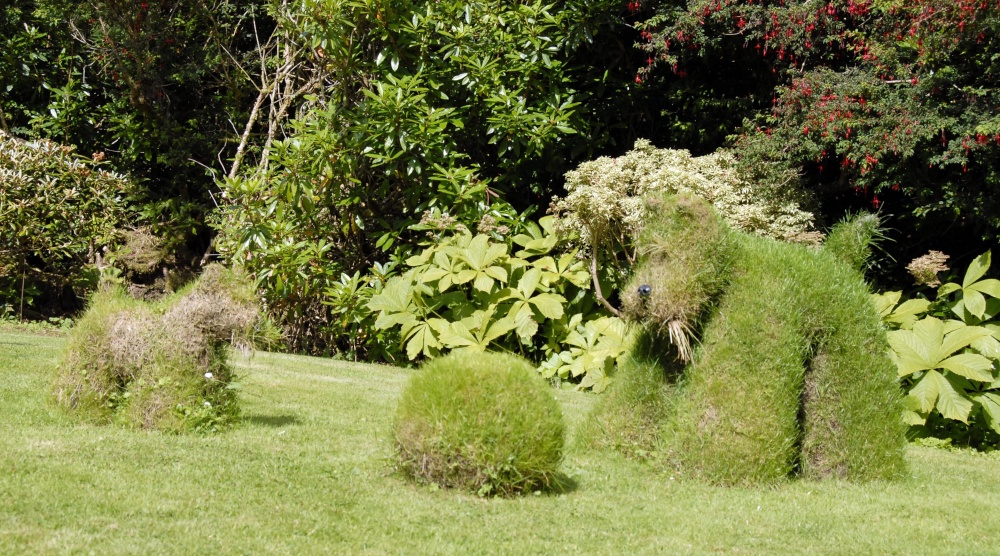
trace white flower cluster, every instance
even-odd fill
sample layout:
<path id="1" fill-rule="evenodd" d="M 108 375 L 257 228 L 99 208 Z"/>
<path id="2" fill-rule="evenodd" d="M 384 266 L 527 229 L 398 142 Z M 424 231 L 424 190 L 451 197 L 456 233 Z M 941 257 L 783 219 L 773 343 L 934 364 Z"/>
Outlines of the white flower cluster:
<path id="1" fill-rule="evenodd" d="M 633 150 L 618 158 L 603 157 L 582 164 L 566 174 L 566 197 L 554 199 L 549 211 L 558 216 L 558 229 L 578 234 L 583 245 L 588 246 L 594 233 L 600 242 L 617 240 L 631 243 L 641 229 L 645 213 L 644 197 L 648 192 L 664 190 L 697 195 L 712 203 L 727 222 L 737 229 L 777 239 L 816 242 L 822 235 L 811 232 L 814 216 L 801 208 L 799 201 L 802 195 L 793 184 L 773 185 L 754 184 L 744 179 L 737 173 L 735 156 L 730 151 L 720 151 L 706 156 L 694 157 L 686 150 L 658 149 L 646 140 L 637 140 Z"/>

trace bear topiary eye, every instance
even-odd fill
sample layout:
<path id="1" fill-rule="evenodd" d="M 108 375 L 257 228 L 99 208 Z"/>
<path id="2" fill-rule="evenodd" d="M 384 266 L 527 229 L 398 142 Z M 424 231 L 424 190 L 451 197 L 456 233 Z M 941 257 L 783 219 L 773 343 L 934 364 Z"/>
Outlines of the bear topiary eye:
<path id="1" fill-rule="evenodd" d="M 650 285 L 645 284 L 638 286 L 638 292 L 640 296 L 644 297 L 648 297 L 651 293 L 652 289 Z"/>

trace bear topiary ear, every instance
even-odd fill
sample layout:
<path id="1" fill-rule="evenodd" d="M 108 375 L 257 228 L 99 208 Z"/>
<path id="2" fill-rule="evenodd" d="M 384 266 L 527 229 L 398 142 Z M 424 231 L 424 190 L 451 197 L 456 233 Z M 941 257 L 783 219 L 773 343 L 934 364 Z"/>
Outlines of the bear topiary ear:
<path id="1" fill-rule="evenodd" d="M 638 251 L 640 256 L 630 281 L 621 294 L 624 317 L 652 328 L 675 343 L 682 358 L 690 359 L 690 338 L 698 319 L 712 299 L 721 292 L 728 279 L 731 247 L 728 228 L 712 206 L 701 198 L 687 194 L 670 195 L 658 192 L 647 197 L 646 223 L 639 237 Z"/>
<path id="2" fill-rule="evenodd" d="M 855 215 L 849 215 L 832 227 L 823 245 L 823 249 L 858 271 L 864 271 L 867 266 L 872 255 L 872 248 L 878 246 L 880 242 L 886 239 L 883 231 L 881 218 L 876 214 L 862 212 Z"/>

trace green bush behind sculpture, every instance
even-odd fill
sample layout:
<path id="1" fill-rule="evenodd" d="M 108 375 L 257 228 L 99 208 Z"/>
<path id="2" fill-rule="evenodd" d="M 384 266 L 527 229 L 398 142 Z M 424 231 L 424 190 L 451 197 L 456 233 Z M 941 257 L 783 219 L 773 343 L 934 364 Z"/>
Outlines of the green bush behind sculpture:
<path id="1" fill-rule="evenodd" d="M 882 327 L 859 269 L 868 255 L 868 245 L 878 229 L 878 217 L 863 215 L 834 227 L 823 249 L 785 243 L 730 230 L 707 203 L 695 197 L 662 195 L 648 198 L 651 217 L 640 237 L 641 257 L 622 296 L 623 314 L 643 327 L 612 391 L 581 430 L 584 441 L 593 446 L 662 454 L 683 473 L 721 484 L 767 484 L 792 476 L 857 480 L 890 479 L 903 474 L 904 427 L 901 418 L 901 396 Z M 644 296 L 639 286 L 649 286 Z"/>

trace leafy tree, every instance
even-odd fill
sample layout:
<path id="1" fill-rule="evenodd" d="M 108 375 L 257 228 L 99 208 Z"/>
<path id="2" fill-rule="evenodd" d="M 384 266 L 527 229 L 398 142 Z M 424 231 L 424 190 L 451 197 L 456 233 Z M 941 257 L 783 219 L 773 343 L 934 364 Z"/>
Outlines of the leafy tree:
<path id="1" fill-rule="evenodd" d="M 606 127 L 592 128 L 581 104 L 588 96 L 576 87 L 594 76 L 570 62 L 608 19 L 613 2 L 571 2 L 553 7 L 537 0 L 515 4 L 492 1 L 405 2 L 313 0 L 279 12 L 278 50 L 289 56 L 276 69 L 304 65 L 314 69 L 308 76 L 261 79 L 261 93 L 281 82 L 289 104 L 300 107 L 288 124 L 267 122 L 269 140 L 261 147 L 259 163 L 234 174 L 223 185 L 228 204 L 219 220 L 219 251 L 250 266 L 272 309 L 285 322 L 299 322 L 305 327 L 289 339 L 293 347 L 321 352 L 338 350 L 329 321 L 336 307 L 323 305 L 325 293 L 342 273 L 363 272 L 378 261 L 403 261 L 429 229 L 453 218 L 447 226 L 465 226 L 502 235 L 522 231 L 525 211 L 555 188 L 570 161 L 607 141 Z"/>
<path id="2" fill-rule="evenodd" d="M 274 22 L 263 12 L 267 2 L 236 3 L 229 0 L 171 0 L 156 2 L 121 0 L 90 0 L 86 2 L 14 0 L 0 9 L 0 86 L 0 126 L 24 138 L 49 138 L 78 147 L 83 152 L 107 152 L 110 167 L 135 177 L 144 215 L 162 233 L 173 237 L 175 246 L 206 247 L 196 239 L 205 234 L 204 215 L 213 205 L 210 193 L 218 164 L 235 150 L 233 124 L 243 120 L 256 91 L 242 67 L 256 61 L 256 32 L 266 34 Z"/>

